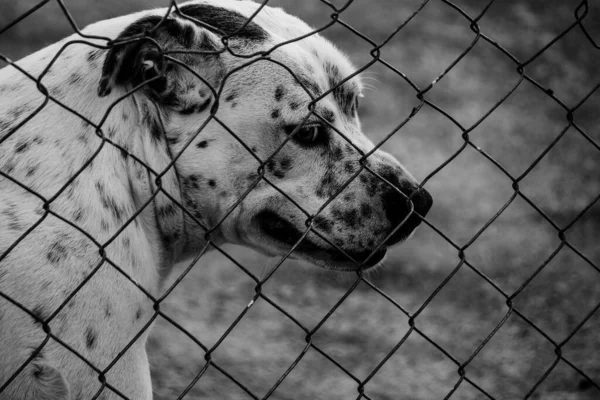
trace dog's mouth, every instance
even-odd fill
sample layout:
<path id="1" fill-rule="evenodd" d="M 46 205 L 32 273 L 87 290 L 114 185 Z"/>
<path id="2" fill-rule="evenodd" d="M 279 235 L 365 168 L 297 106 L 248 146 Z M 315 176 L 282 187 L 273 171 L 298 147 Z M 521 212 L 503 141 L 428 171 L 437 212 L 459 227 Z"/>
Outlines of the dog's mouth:
<path id="1" fill-rule="evenodd" d="M 290 222 L 281 217 L 272 211 L 266 210 L 259 213 L 256 217 L 258 225 L 262 232 L 271 238 L 280 243 L 290 247 L 296 246 L 294 252 L 299 253 L 311 260 L 316 260 L 321 261 L 336 270 L 357 270 L 360 266 L 364 270 L 371 268 L 379 264 L 386 255 L 387 249 L 383 247 L 375 251 L 366 250 L 362 251 L 347 250 L 342 248 L 343 252 L 334 247 L 330 246 L 324 241 L 324 245 L 319 245 L 309 240 L 308 235 L 302 239 L 304 233 L 299 230 Z"/>

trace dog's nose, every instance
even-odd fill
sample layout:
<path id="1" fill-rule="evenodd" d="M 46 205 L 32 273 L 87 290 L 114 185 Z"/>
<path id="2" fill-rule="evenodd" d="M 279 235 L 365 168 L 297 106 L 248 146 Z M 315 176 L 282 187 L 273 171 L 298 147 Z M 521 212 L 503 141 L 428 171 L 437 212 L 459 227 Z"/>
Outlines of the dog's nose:
<path id="1" fill-rule="evenodd" d="M 406 181 L 400 182 L 393 182 L 401 193 L 391 188 L 383 197 L 383 204 L 386 215 L 391 225 L 391 230 L 395 229 L 400 226 L 385 244 L 391 245 L 399 242 L 407 238 L 417 227 L 430 209 L 433 203 L 432 197 L 426 190 L 422 188 L 416 191 L 418 186 Z M 409 203 L 412 202 L 413 208 Z M 410 202 L 407 201 L 410 196 Z"/>

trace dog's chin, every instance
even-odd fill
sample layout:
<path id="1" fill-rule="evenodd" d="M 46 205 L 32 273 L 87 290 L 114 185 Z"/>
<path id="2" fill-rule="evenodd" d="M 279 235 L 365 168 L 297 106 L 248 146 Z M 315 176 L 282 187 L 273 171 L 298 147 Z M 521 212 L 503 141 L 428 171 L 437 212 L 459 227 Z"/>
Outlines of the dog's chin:
<path id="1" fill-rule="evenodd" d="M 387 250 L 384 248 L 371 252 L 363 259 L 352 253 L 346 252 L 347 256 L 337 250 L 335 253 L 328 253 L 329 257 L 324 257 L 322 258 L 316 257 L 312 254 L 305 254 L 303 258 L 311 262 L 317 266 L 323 268 L 336 271 L 352 272 L 361 271 L 372 271 L 381 266 L 385 258 Z M 353 261 L 348 256 L 352 257 Z"/>
<path id="2" fill-rule="evenodd" d="M 269 248 L 257 248 L 253 246 L 259 252 L 267 256 L 277 258 L 281 258 L 285 257 L 286 259 L 304 261 L 321 268 L 336 271 L 346 272 L 367 271 L 373 271 L 382 265 L 387 253 L 387 249 L 382 249 L 372 252 L 368 257 L 362 260 L 351 252 L 346 252 L 347 255 L 334 249 L 330 251 L 323 249 L 316 251 L 299 250 L 296 248 L 290 254 L 290 250 L 293 246 L 278 242 L 271 238 L 264 237 L 264 243 L 269 241 Z"/>
<path id="3" fill-rule="evenodd" d="M 260 233 L 259 238 L 260 244 L 254 243 L 262 253 L 271 256 L 278 256 L 307 261 L 320 267 L 337 271 L 364 271 L 374 269 L 381 264 L 388 251 L 385 246 L 378 249 L 357 251 L 350 249 L 339 250 L 326 244 L 322 246 L 310 241 L 308 237 L 303 238 L 303 233 L 298 230 L 289 222 L 272 212 L 261 212 L 256 220 Z M 293 248 L 293 252 L 289 252 Z"/>

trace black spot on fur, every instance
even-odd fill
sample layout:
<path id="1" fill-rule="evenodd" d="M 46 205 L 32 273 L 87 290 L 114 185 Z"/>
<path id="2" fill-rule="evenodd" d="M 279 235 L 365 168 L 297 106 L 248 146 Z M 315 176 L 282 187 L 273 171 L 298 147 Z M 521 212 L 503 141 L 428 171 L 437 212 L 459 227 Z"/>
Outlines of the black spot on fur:
<path id="1" fill-rule="evenodd" d="M 114 218 L 118 221 L 120 221 L 122 217 L 124 212 L 123 208 L 116 203 L 116 199 L 108 195 L 104 186 L 101 182 L 97 181 L 95 185 L 99 195 L 100 200 L 102 205 L 105 209 L 110 211 Z"/>
<path id="2" fill-rule="evenodd" d="M 369 172 L 364 172 L 359 175 L 359 180 L 364 186 L 369 197 L 374 197 L 376 194 L 380 186 L 380 180 L 374 175 Z"/>
<path id="3" fill-rule="evenodd" d="M 73 217 L 72 217 L 75 222 L 80 222 L 83 216 L 83 210 L 84 209 L 80 208 L 73 213 Z"/>
<path id="4" fill-rule="evenodd" d="M 332 210 L 332 214 L 336 220 L 343 223 L 349 228 L 353 229 L 358 226 L 359 218 L 358 213 L 356 209 L 341 210 L 340 208 L 335 208 Z"/>
<path id="5" fill-rule="evenodd" d="M 275 166 L 275 162 L 273 158 L 272 158 L 268 160 L 266 164 L 267 170 L 272 173 L 273 173 L 274 170 L 276 165 Z"/>
<path id="6" fill-rule="evenodd" d="M 55 264 L 56 264 L 62 261 L 67 255 L 67 249 L 59 242 L 55 242 L 49 249 L 47 254 L 47 258 L 50 263 Z"/>
<path id="7" fill-rule="evenodd" d="M 283 179 L 285 177 L 285 173 L 278 169 L 276 170 L 274 170 L 273 173 L 274 176 L 280 179 Z"/>
<path id="8" fill-rule="evenodd" d="M 92 350 L 96 345 L 97 338 L 97 334 L 93 329 L 92 327 L 88 327 L 85 332 L 85 339 L 86 347 L 90 350 Z"/>
<path id="9" fill-rule="evenodd" d="M 16 120 L 20 119 L 21 116 L 30 110 L 29 106 L 24 105 L 20 105 L 20 106 L 15 107 L 8 111 L 8 114 L 11 119 Z"/>
<path id="10" fill-rule="evenodd" d="M 333 224 L 330 220 L 325 217 L 319 215 L 315 217 L 314 221 L 316 229 L 319 231 L 326 233 L 326 234 L 331 233 Z"/>
<path id="11" fill-rule="evenodd" d="M 34 175 L 37 171 L 39 167 L 39 166 L 37 163 L 36 165 L 32 165 L 28 167 L 26 174 L 27 177 L 30 177 Z"/>
<path id="12" fill-rule="evenodd" d="M 271 113 L 271 117 L 272 119 L 276 119 L 280 117 L 280 110 L 278 109 L 274 109 Z"/>
<path id="13" fill-rule="evenodd" d="M 15 163 L 10 161 L 6 163 L 1 169 L 4 173 L 9 174 L 13 172 L 15 167 Z"/>
<path id="14" fill-rule="evenodd" d="M 60 86 L 55 86 L 57 87 L 51 87 L 50 90 L 51 95 L 55 98 L 60 99 L 64 98 L 65 92 L 65 91 L 64 87 Z"/>
<path id="15" fill-rule="evenodd" d="M 229 36 L 233 38 L 245 39 L 255 41 L 264 41 L 269 37 L 268 33 L 256 23 L 252 21 L 248 22 L 248 18 L 234 11 L 228 10 L 224 8 L 217 7 L 206 4 L 191 4 L 179 7 L 183 14 L 198 20 L 207 24 L 212 28 L 205 27 L 214 33 Z"/>
<path id="16" fill-rule="evenodd" d="M 225 99 L 225 102 L 230 102 L 234 100 L 238 97 L 239 93 L 235 90 L 231 90 Z"/>
<path id="17" fill-rule="evenodd" d="M 21 88 L 22 87 L 18 84 L 1 84 L 0 87 L 0 93 L 4 93 L 8 92 L 9 93 L 17 90 Z"/>
<path id="18" fill-rule="evenodd" d="M 179 239 L 181 235 L 179 231 L 171 230 L 173 231 L 164 232 L 160 232 L 161 236 L 161 240 L 167 245 L 171 244 L 175 242 Z"/>
<path id="19" fill-rule="evenodd" d="M 329 152 L 330 160 L 335 163 L 339 162 L 343 159 L 344 155 L 344 153 L 341 147 L 336 145 L 332 145 L 331 147 L 330 145 Z"/>
<path id="20" fill-rule="evenodd" d="M 100 49 L 97 49 L 89 51 L 86 58 L 89 63 L 92 63 L 96 61 L 100 56 L 102 52 Z"/>
<path id="21" fill-rule="evenodd" d="M 275 91 L 275 100 L 279 102 L 279 101 L 283 100 L 282 99 L 285 94 L 285 87 L 282 85 L 278 85 Z"/>
<path id="22" fill-rule="evenodd" d="M 197 210 L 195 211 L 194 211 L 193 215 L 196 219 L 201 220 L 202 220 L 203 216 L 201 212 Z"/>
<path id="23" fill-rule="evenodd" d="M 333 89 L 332 93 L 337 104 L 339 105 L 340 109 L 345 115 L 352 116 L 356 110 L 355 111 L 356 97 L 356 85 L 351 82 L 347 82 L 341 83 L 345 78 L 341 76 L 339 69 L 336 65 L 326 62 L 324 66 L 327 74 L 330 88 Z"/>
<path id="24" fill-rule="evenodd" d="M 28 148 L 29 147 L 29 143 L 24 141 L 22 141 L 18 143 L 17 144 L 15 147 L 15 152 L 17 153 L 21 153 L 25 152 Z"/>
<path id="25" fill-rule="evenodd" d="M 80 132 L 77 137 L 78 140 L 85 145 L 87 145 L 89 142 L 89 137 L 88 133 L 84 132 Z"/>
<path id="26" fill-rule="evenodd" d="M 215 188 L 216 186 L 217 185 L 215 180 L 211 179 L 208 182 L 208 183 L 211 188 Z"/>
<path id="27" fill-rule="evenodd" d="M 135 319 L 138 320 L 141 318 L 142 314 L 142 310 L 143 309 L 139 308 L 136 310 Z"/>
<path id="28" fill-rule="evenodd" d="M 333 124 L 335 121 L 335 115 L 333 111 L 327 108 L 321 110 L 320 114 L 323 118 L 324 119 L 331 124 Z"/>
<path id="29" fill-rule="evenodd" d="M 77 72 L 73 72 L 67 79 L 67 83 L 70 85 L 74 85 L 80 83 L 83 79 L 82 75 L 81 75 Z"/>
<path id="30" fill-rule="evenodd" d="M 295 110 L 296 110 L 300 107 L 300 103 L 295 101 L 291 101 L 289 104 L 290 109 L 294 111 Z"/>
<path id="31" fill-rule="evenodd" d="M 328 198 L 334 195 L 338 191 L 342 184 L 338 181 L 337 177 L 332 168 L 329 168 L 324 174 L 318 187 L 316 191 L 317 196 L 323 198 Z"/>
<path id="32" fill-rule="evenodd" d="M 284 178 L 286 173 L 290 170 L 292 166 L 292 162 L 291 158 L 283 156 L 279 161 L 279 165 L 277 169 L 277 164 L 275 161 L 272 166 L 271 171 L 274 175 L 276 177 L 280 179 Z"/>
<path id="33" fill-rule="evenodd" d="M 356 170 L 355 167 L 355 163 L 352 161 L 346 161 L 344 164 L 344 169 L 346 173 L 350 174 L 354 174 Z"/>
<path id="34" fill-rule="evenodd" d="M 112 313 L 112 307 L 110 302 L 107 302 L 104 309 L 104 313 L 106 318 L 107 318 L 111 317 Z"/>
<path id="35" fill-rule="evenodd" d="M 362 217 L 365 218 L 370 218 L 373 212 L 372 207 L 367 203 L 362 203 L 360 207 L 360 212 Z"/>
<path id="36" fill-rule="evenodd" d="M 158 208 L 157 211 L 157 216 L 160 218 L 171 218 L 177 215 L 178 213 L 178 209 L 172 204 L 168 204 L 166 205 Z"/>
<path id="37" fill-rule="evenodd" d="M 199 182 L 202 178 L 203 177 L 195 175 L 191 175 L 187 177 L 183 177 L 182 182 L 183 186 L 185 187 L 195 189 L 200 189 Z"/>
<path id="38" fill-rule="evenodd" d="M 200 149 L 204 149 L 204 148 L 208 147 L 209 141 L 210 140 L 205 140 L 198 142 L 196 145 L 196 147 Z"/>
<path id="39" fill-rule="evenodd" d="M 107 130 L 108 137 L 112 139 L 115 137 L 116 133 L 116 129 L 113 127 L 109 127 Z"/>
<path id="40" fill-rule="evenodd" d="M 292 166 L 292 159 L 288 157 L 283 157 L 280 161 L 280 166 L 284 171 L 288 171 Z"/>
<path id="41" fill-rule="evenodd" d="M 354 192 L 350 192 L 346 194 L 345 194 L 343 198 L 344 201 L 346 202 L 350 202 L 354 201 L 354 200 L 356 196 Z"/>
<path id="42" fill-rule="evenodd" d="M 318 97 L 322 93 L 320 88 L 318 84 L 309 78 L 299 74 L 295 76 L 299 79 L 295 82 L 304 87 L 305 90 L 314 97 Z"/>

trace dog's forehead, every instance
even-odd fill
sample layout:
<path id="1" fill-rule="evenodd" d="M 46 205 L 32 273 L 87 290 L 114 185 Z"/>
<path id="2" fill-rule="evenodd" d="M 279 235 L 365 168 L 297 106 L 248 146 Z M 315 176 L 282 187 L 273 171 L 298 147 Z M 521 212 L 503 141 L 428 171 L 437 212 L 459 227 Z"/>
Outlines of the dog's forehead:
<path id="1" fill-rule="evenodd" d="M 197 0 L 182 4 L 204 4 L 218 6 L 241 15 L 246 18 L 252 17 L 252 22 L 269 33 L 271 47 L 286 42 L 277 50 L 293 60 L 297 69 L 293 72 L 303 72 L 306 78 L 319 72 L 327 81 L 328 86 L 332 88 L 338 86 L 334 92 L 334 96 L 344 107 L 348 107 L 352 97 L 362 96 L 362 83 L 359 75 L 353 76 L 356 69 L 346 55 L 333 44 L 318 33 L 312 34 L 315 30 L 299 18 L 287 13 L 282 9 L 263 5 L 252 1 L 222 0 L 217 3 L 212 0 Z M 302 40 L 296 40 L 302 36 Z"/>

